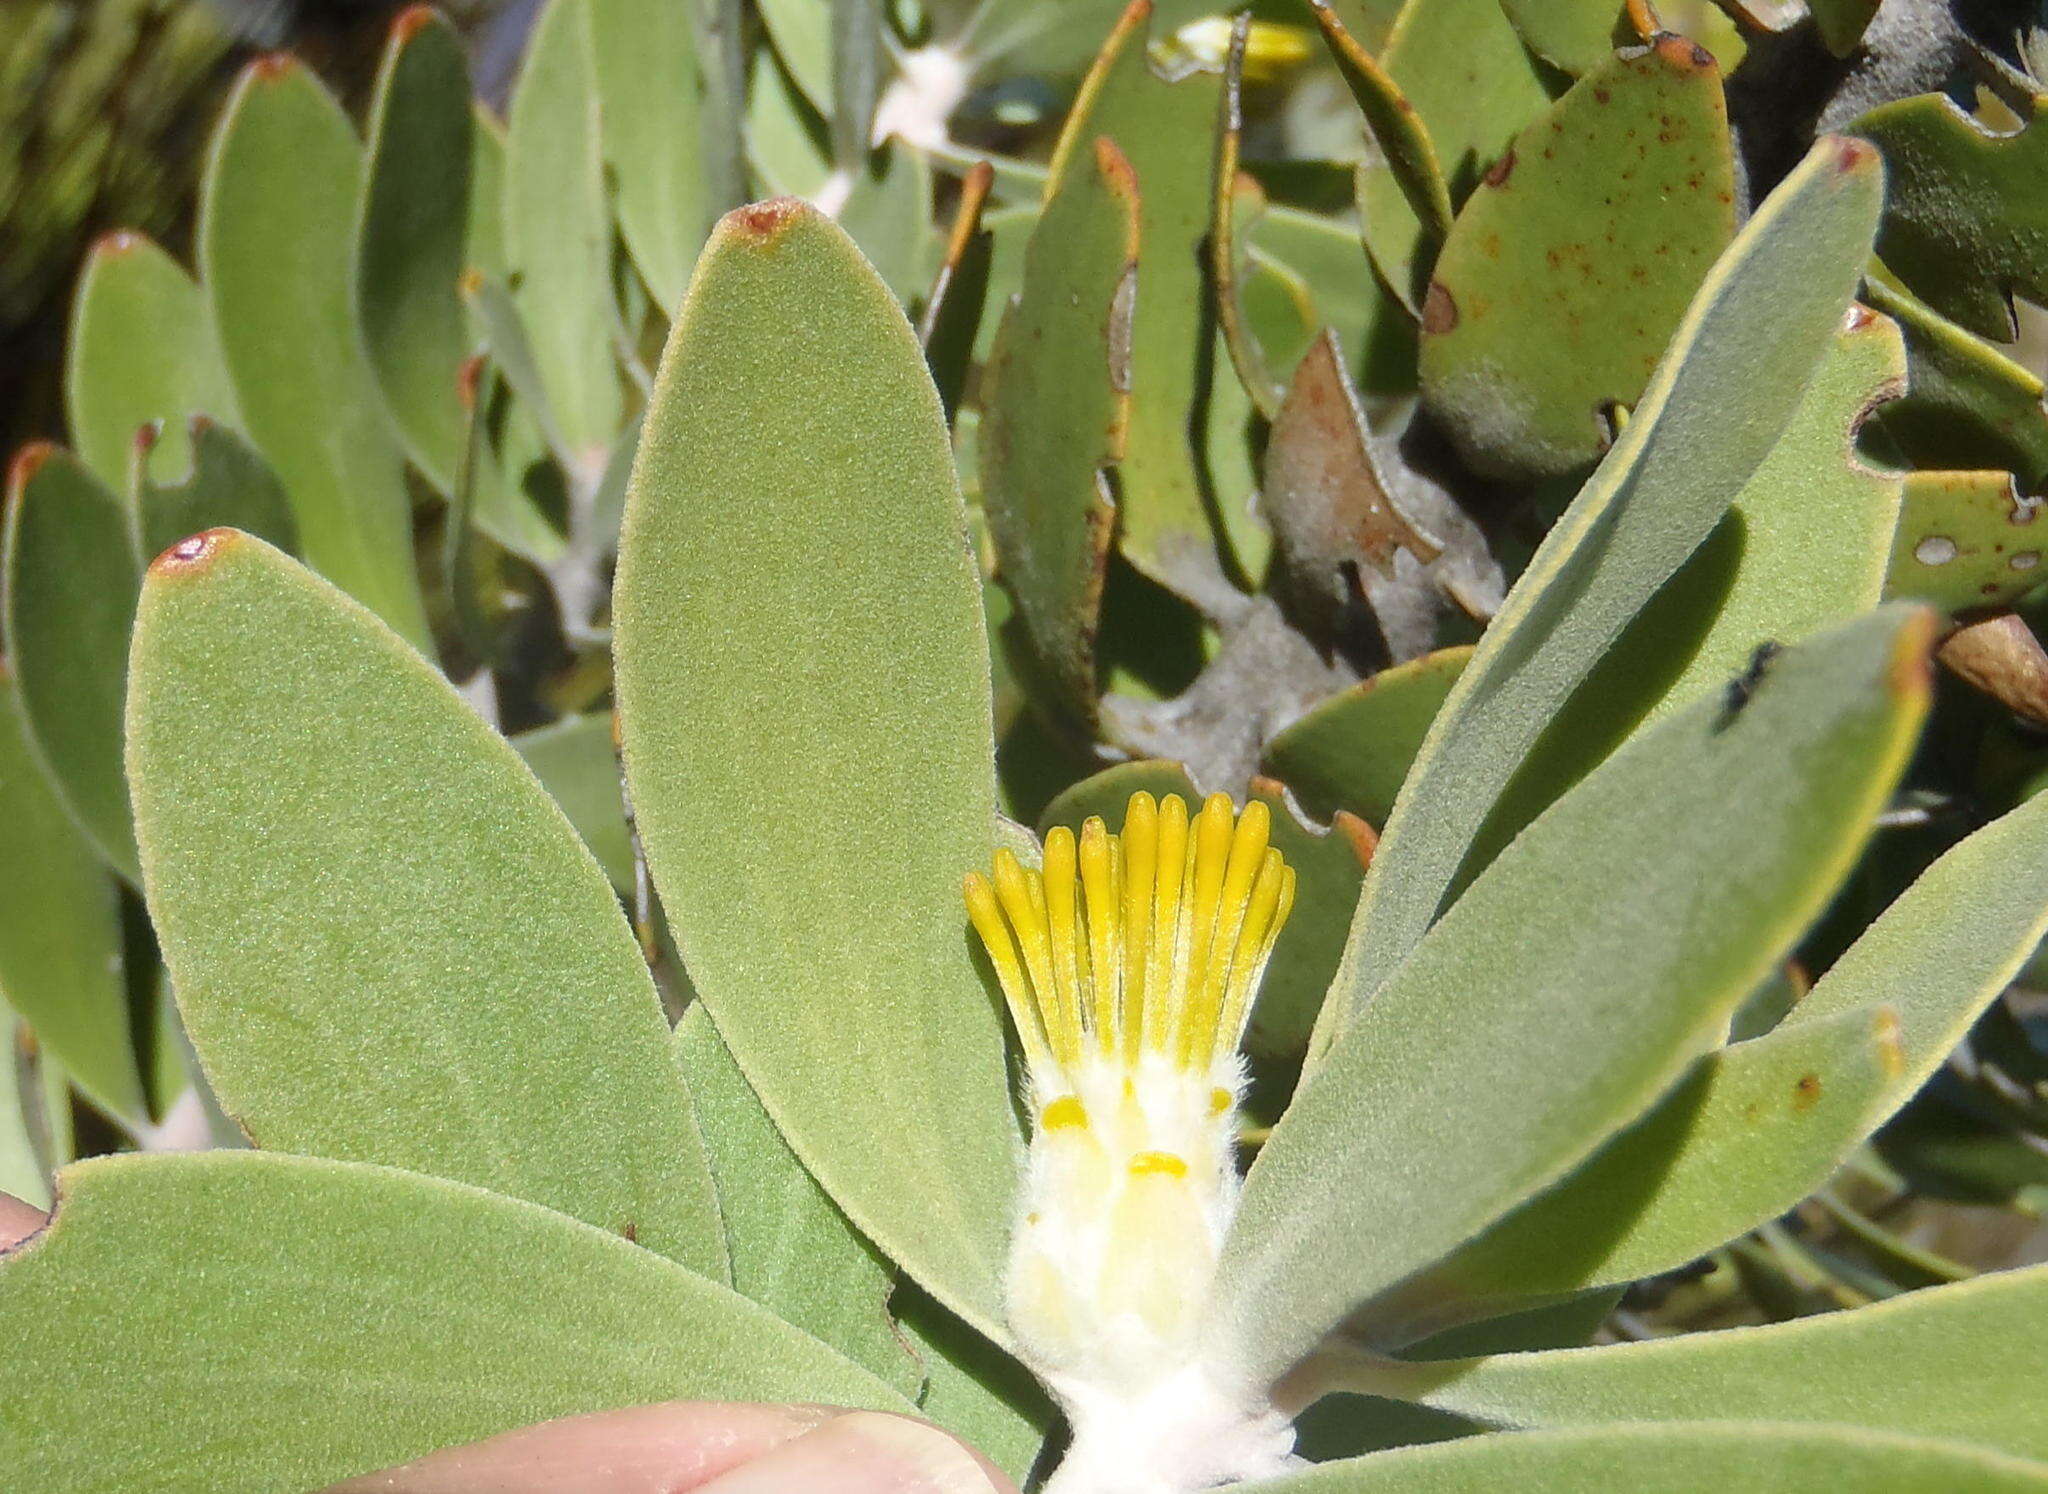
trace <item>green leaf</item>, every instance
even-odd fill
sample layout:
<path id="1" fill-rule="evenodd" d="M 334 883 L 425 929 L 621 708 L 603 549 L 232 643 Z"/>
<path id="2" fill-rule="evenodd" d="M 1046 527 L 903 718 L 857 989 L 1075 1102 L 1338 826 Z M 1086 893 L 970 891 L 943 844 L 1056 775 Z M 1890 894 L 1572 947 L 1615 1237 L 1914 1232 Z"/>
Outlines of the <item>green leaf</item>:
<path id="1" fill-rule="evenodd" d="M 509 112 L 504 186 L 506 251 L 515 300 L 528 328 L 535 360 L 571 458 L 572 474 L 599 467 L 625 416 L 614 349 L 618 314 L 611 290 L 611 221 L 605 198 L 593 9 L 598 0 L 549 0 L 534 27 Z"/>
<path id="2" fill-rule="evenodd" d="M 623 793 L 610 714 L 568 717 L 512 737 L 511 742 L 575 829 L 615 888 L 628 895 L 634 887 L 634 854 L 624 812 Z"/>
<path id="3" fill-rule="evenodd" d="M 1375 274 L 1361 272 L 1363 250 L 1356 226 L 1283 206 L 1270 206 L 1250 230 L 1254 251 L 1298 276 L 1311 292 L 1316 319 L 1336 333 L 1362 391 L 1368 395 L 1413 393 L 1416 331 L 1412 316 L 1391 296 Z"/>
<path id="4" fill-rule="evenodd" d="M 1730 1013 L 1820 911 L 1857 854 L 1909 754 L 1927 703 L 1932 613 L 1894 607 L 1790 649 L 1742 700 L 1704 699 L 1637 737 L 1535 821 L 1422 939 L 1302 1086 L 1253 1167 L 1220 1264 L 1211 1352 L 1249 1383 L 1268 1383 L 1354 1311 L 1369 1325 L 1373 1300 L 1567 1174 L 1606 1137 L 1643 1114 L 1722 1033 Z"/>
<path id="5" fill-rule="evenodd" d="M 137 622 L 129 708 L 129 758 L 149 902 L 186 1025 L 224 1107 L 261 1146 L 407 1167 L 544 1203 L 721 1278 L 726 1266 L 710 1179 L 651 981 L 609 884 L 530 773 L 432 667 L 356 605 L 275 550 L 233 530 L 216 530 L 169 550 L 150 570 Z"/>
<path id="6" fill-rule="evenodd" d="M 925 156 L 893 140 L 871 153 L 855 171 L 849 194 L 837 217 L 899 301 L 907 305 L 923 296 L 929 288 L 938 257 L 932 222 L 932 176 Z"/>
<path id="7" fill-rule="evenodd" d="M 1889 186 L 1877 251 L 1887 267 L 1930 306 L 1973 332 L 2006 343 L 2016 335 L 2010 296 L 2048 303 L 2048 199 L 2035 189 L 2048 165 L 2048 135 L 2030 123 L 2012 134 L 1995 134 L 1940 93 L 1898 99 L 1865 113 L 1847 128 L 1874 143 L 1884 155 Z M 2038 118 L 2045 95 L 2034 100 L 2030 115 Z"/>
<path id="8" fill-rule="evenodd" d="M 1333 8 L 1323 0 L 1311 0 L 1317 21 L 1389 174 L 1405 195 L 1409 209 L 1431 239 L 1440 242 L 1451 229 L 1454 214 L 1449 188 L 1426 125 L 1395 81 L 1343 24 Z"/>
<path id="9" fill-rule="evenodd" d="M 1887 1494 L 2031 1494 L 2048 1488 L 2048 1466 L 2006 1458 L 1966 1446 L 1841 1427 L 1801 1427 L 1754 1421 L 1644 1427 L 1626 1426 L 1465 1439 L 1392 1451 L 1327 1465 L 1275 1481 L 1243 1485 L 1243 1494 L 1466 1494 L 1476 1490 L 1512 1489 L 1521 1494 L 1577 1494 L 1595 1487 L 1625 1488 L 1632 1494 L 1781 1494 L 1794 1489 L 1882 1489 Z"/>
<path id="10" fill-rule="evenodd" d="M 9 471 L 4 540 L 4 636 L 28 736 L 61 801 L 108 863 L 131 880 L 136 876 L 135 844 L 121 762 L 121 718 L 128 638 L 139 581 L 127 507 L 76 458 L 56 447 L 34 444 L 20 451 Z"/>
<path id="11" fill-rule="evenodd" d="M 1735 232 L 1734 162 L 1719 74 L 1710 53 L 1681 37 L 1667 35 L 1639 54 L 1614 57 L 1591 72 L 1521 134 L 1473 192 L 1443 243 L 1423 305 L 1420 368 L 1423 398 L 1468 463 L 1482 472 L 1528 480 L 1565 474 L 1592 462 L 1607 447 L 1612 407 L 1635 405 L 1699 284 Z"/>
<path id="12" fill-rule="evenodd" d="M 1907 473 L 1887 576 L 1886 594 L 1926 600 L 1954 612 L 2008 605 L 2040 584 L 2039 567 L 2045 542 L 2034 537 L 2031 528 L 2041 509 L 2039 498 L 2021 495 L 2011 473 L 1993 470 Z"/>
<path id="13" fill-rule="evenodd" d="M 734 1056 L 791 1147 L 864 1234 L 976 1328 L 997 1335 L 1000 1272 L 1017 1157 L 999 1017 L 970 957 L 959 879 L 988 857 L 995 814 L 987 653 L 977 581 L 939 404 L 908 322 L 844 233 L 810 208 L 787 200 L 737 210 L 717 229 L 669 339 L 631 485 L 615 598 L 616 672 L 628 777 L 647 856 L 691 976 Z"/>
<path id="14" fill-rule="evenodd" d="M 225 525 L 242 529 L 292 553 L 297 551 L 297 524 L 281 482 L 262 457 L 230 429 L 202 417 L 191 418 L 183 445 L 190 456 L 190 467 L 169 481 L 158 481 L 155 475 L 169 465 L 162 459 L 166 443 L 159 441 L 137 452 L 130 479 L 140 554 L 147 559 L 181 539 L 210 527 Z"/>
<path id="15" fill-rule="evenodd" d="M 1214 137 L 1222 101 L 1222 76 L 1199 68 L 1170 83 L 1154 71 L 1148 54 L 1149 10 L 1133 6 L 1113 31 L 1066 121 L 1054 159 L 1053 182 L 1072 169 L 1085 169 L 1101 138 L 1111 141 L 1134 173 L 1138 229 L 1134 302 L 1122 308 L 1130 319 L 1127 346 L 1112 353 L 1129 389 L 1128 420 L 1116 469 L 1119 548 L 1139 571 L 1200 605 L 1226 605 L 1236 592 L 1224 575 L 1206 505 L 1205 482 L 1190 435 L 1200 404 L 1201 369 L 1213 336 L 1203 247 L 1211 226 L 1211 151 L 1188 146 Z"/>
<path id="16" fill-rule="evenodd" d="M 23 1061 L 26 1032 L 11 1014 L 0 1008 L 0 1190 L 39 1208 L 47 1208 L 50 1201 L 49 1179 L 45 1176 L 29 1122 L 28 1109 L 33 1103 L 33 1083 L 28 1064 Z M 0 780 L 0 794 L 7 788 Z"/>
<path id="17" fill-rule="evenodd" d="M 898 1327 L 923 1365 L 925 1379 L 918 1400 L 919 1413 L 974 1446 L 1023 1487 L 1057 1418 L 1045 1388 L 1020 1364 L 913 1287 L 900 1286 L 893 1304 L 898 1313 Z"/>
<path id="18" fill-rule="evenodd" d="M 2025 492 L 2037 492 L 2048 477 L 2048 407 L 2044 407 L 2044 383 L 2036 373 L 1909 295 L 1872 276 L 1861 293 L 1872 307 L 1895 320 L 1904 335 L 1911 363 L 1910 388 L 1876 416 L 1878 427 L 1916 467 L 2003 467 L 2013 471 Z"/>
<path id="19" fill-rule="evenodd" d="M 1018 620 L 1053 697 L 1064 710 L 1083 722 L 1094 720 L 1097 696 L 1095 647 L 1115 513 L 1108 474 L 1123 458 L 1130 404 L 1129 347 L 1139 239 L 1137 188 L 1128 163 L 1110 143 L 1069 161 L 1054 183 L 1025 250 L 1021 290 L 1002 318 L 982 378 L 978 451 L 981 491 L 1000 577 L 1016 602 Z"/>
<path id="20" fill-rule="evenodd" d="M 678 306 L 711 219 L 711 206 L 700 168 L 698 66 L 690 6 L 666 0 L 590 0 L 595 69 L 600 101 L 603 157 L 612 185 L 621 233 L 630 254 L 665 315 Z"/>
<path id="21" fill-rule="evenodd" d="M 269 57 L 251 64 L 237 84 L 213 145 L 203 189 L 198 237 L 203 279 L 244 428 L 286 486 L 308 562 L 419 646 L 429 635 L 413 566 L 410 506 L 398 450 L 362 346 L 353 306 L 353 249 L 361 160 L 359 146 L 341 109 L 305 68 L 287 57 Z"/>
<path id="22" fill-rule="evenodd" d="M 2048 1459 L 2048 1425 L 2036 1413 L 2039 1346 L 2048 1327 L 2048 1266 L 1983 1275 L 1967 1282 L 1905 1294 L 1871 1306 L 1773 1325 L 1685 1335 L 1640 1343 L 1408 1366 L 1393 1370 L 1404 1396 L 1494 1425 L 1524 1427 L 1724 1418 L 1847 1424 L 1960 1441 L 2016 1456 Z M 1371 1382 L 1393 1388 L 1372 1371 Z"/>
<path id="23" fill-rule="evenodd" d="M 401 13 L 392 27 L 375 84 L 355 253 L 355 294 L 364 345 L 390 418 L 415 466 L 444 494 L 452 491 L 463 448 L 466 419 L 459 393 L 459 373 L 471 345 L 469 320 L 458 291 L 459 277 L 473 262 L 468 243 L 475 134 L 480 128 L 472 113 L 470 79 L 461 40 L 446 19 L 418 5 Z"/>
<path id="24" fill-rule="evenodd" d="M 144 1107 L 132 1040 L 128 999 L 122 978 L 123 946 L 114 883 L 53 794 L 27 742 L 13 681 L 0 671 L 0 864 L 11 868 L 6 896 L 0 899 L 0 1001 L 30 1025 L 42 1050 L 70 1070 L 81 1089 L 112 1114 L 140 1120 Z M 17 1067 L 12 1025 L 0 1023 L 7 1041 L 0 1062 L 11 1077 Z M 12 1102 L 12 1080 L 0 1109 Z"/>
<path id="25" fill-rule="evenodd" d="M 1453 200 L 1461 200 L 1514 136 L 1550 103 L 1538 64 L 1522 44 L 1497 0 L 1406 0 L 1378 57 L 1383 70 L 1412 105 L 1429 136 Z M 1367 247 L 1388 288 L 1413 312 L 1421 312 L 1421 294 L 1438 241 L 1414 210 L 1400 172 L 1384 160 L 1363 165 L 1358 175 L 1359 205 Z"/>
<path id="26" fill-rule="evenodd" d="M 894 1271 L 856 1232 L 783 1141 L 718 1034 L 701 1002 L 693 1004 L 677 1024 L 672 1045 L 690 1090 L 716 1184 L 730 1257 L 734 1289 L 830 1346 L 909 1397 L 917 1397 L 923 1376 L 918 1362 L 891 1320 L 889 1307 Z"/>
<path id="27" fill-rule="evenodd" d="M 1402 784 L 1441 705 L 1471 655 L 1470 646 L 1443 649 L 1382 671 L 1328 698 L 1269 740 L 1263 755 L 1264 770 L 1283 781 L 1310 814 L 1327 821 L 1338 809 L 1348 810 L 1374 825 L 1384 824 Z"/>
<path id="28" fill-rule="evenodd" d="M 99 239 L 88 255 L 73 306 L 65 373 L 67 417 L 72 439 L 83 460 L 108 487 L 124 489 L 137 430 L 151 422 L 164 422 L 164 460 L 180 467 L 190 456 L 184 448 L 184 418 L 197 412 L 231 422 L 236 412 L 204 299 L 185 269 L 150 240 L 131 231 Z"/>
<path id="29" fill-rule="evenodd" d="M 380 1167 L 251 1152 L 88 1161 L 60 1176 L 61 1203 L 54 1224 L 0 1262 L 0 1330 L 12 1346 L 9 1416 L 0 1421 L 0 1455 L 17 1479 L 85 1494 L 204 1489 L 229 1494 L 312 1488 L 544 1419 L 676 1398 L 815 1401 L 908 1412 L 908 1403 L 858 1368 L 744 1298 L 650 1252 L 542 1208 L 460 1185 Z"/>
<path id="30" fill-rule="evenodd" d="M 1703 286 L 1623 435 L 1539 548 L 1444 703 L 1384 829 L 1381 848 L 1365 884 L 1349 953 L 1318 1034 L 1325 1045 L 1403 958 L 1434 919 L 1476 835 L 1549 720 L 1643 605 L 1710 532 L 1774 445 L 1794 412 L 1785 390 L 1805 385 L 1830 343 L 1866 253 L 1882 187 L 1875 153 L 1856 141 L 1825 140 L 1757 211 Z"/>

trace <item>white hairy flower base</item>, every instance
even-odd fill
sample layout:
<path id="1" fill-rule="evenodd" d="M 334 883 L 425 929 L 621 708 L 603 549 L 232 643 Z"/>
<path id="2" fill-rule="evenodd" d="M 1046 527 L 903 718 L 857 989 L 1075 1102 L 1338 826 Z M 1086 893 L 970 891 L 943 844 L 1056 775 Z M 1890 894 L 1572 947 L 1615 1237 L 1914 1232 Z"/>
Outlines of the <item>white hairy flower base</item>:
<path id="1" fill-rule="evenodd" d="M 1034 1124 L 1006 1280 L 1006 1313 L 1022 1358 L 1061 1401 L 1074 1437 L 1047 1494 L 1185 1494 L 1296 1467 L 1287 1417 L 1228 1393 L 1201 1359 L 1204 1321 L 1219 1256 L 1240 1197 L 1236 1151 L 1243 1070 L 1237 1051 L 1258 982 L 1293 901 L 1294 874 L 1269 843 L 1269 811 L 1257 801 L 1237 816 L 1226 796 L 1214 794 L 1191 820 L 1182 799 L 1134 795 L 1121 834 L 1109 834 L 1100 819 L 1046 836 L 1042 869 L 1024 867 L 1007 849 L 996 852 L 991 877 L 968 876 L 966 903 L 1004 990 L 1026 1064 Z"/>

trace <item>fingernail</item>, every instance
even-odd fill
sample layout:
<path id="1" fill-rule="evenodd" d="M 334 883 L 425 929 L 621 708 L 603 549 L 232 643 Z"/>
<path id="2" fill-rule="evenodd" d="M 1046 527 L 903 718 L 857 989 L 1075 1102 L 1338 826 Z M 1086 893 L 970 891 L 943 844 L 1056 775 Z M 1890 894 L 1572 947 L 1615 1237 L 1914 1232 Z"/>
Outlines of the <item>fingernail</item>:
<path id="1" fill-rule="evenodd" d="M 960 1442 L 931 1426 L 903 1417 L 873 1412 L 850 1412 L 703 1486 L 698 1494 L 792 1494 L 796 1491 L 829 1490 L 836 1494 L 1003 1494 L 986 1465 Z"/>

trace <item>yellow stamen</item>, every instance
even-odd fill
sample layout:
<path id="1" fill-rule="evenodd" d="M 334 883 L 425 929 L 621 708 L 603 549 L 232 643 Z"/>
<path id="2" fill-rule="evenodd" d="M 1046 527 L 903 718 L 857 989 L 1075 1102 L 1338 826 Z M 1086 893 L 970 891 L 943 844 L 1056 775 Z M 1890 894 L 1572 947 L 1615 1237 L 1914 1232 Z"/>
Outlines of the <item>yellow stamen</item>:
<path id="1" fill-rule="evenodd" d="M 1162 1175 L 1176 1177 L 1186 1177 L 1189 1171 L 1187 1161 L 1176 1154 L 1160 1151 L 1144 1151 L 1131 1156 L 1127 1169 L 1133 1176 Z"/>
<path id="2" fill-rule="evenodd" d="M 1158 1054 L 1189 1075 L 1205 1075 L 1236 1050 L 1257 988 L 1294 898 L 1294 874 L 1270 842 L 1271 812 L 1256 800 L 1239 816 L 1225 795 L 1211 795 L 1192 822 L 1181 797 L 1132 796 L 1120 835 L 1091 817 L 1077 836 L 1063 827 L 1047 833 L 1042 872 L 1024 868 L 1007 849 L 996 852 L 990 877 L 970 875 L 964 884 L 969 915 L 988 952 L 1040 1092 L 1060 1095 L 1039 1119 L 1042 1130 L 1068 1098 L 1085 1089 L 1076 1072 L 1083 1062 L 1107 1061 L 1130 1077 L 1145 1054 Z"/>
<path id="3" fill-rule="evenodd" d="M 1076 1095 L 1065 1095 L 1054 1100 L 1042 1109 L 1039 1119 L 1039 1127 L 1044 1130 L 1053 1130 L 1067 1128 L 1086 1128 L 1089 1123 L 1088 1113 L 1084 1104 Z"/>

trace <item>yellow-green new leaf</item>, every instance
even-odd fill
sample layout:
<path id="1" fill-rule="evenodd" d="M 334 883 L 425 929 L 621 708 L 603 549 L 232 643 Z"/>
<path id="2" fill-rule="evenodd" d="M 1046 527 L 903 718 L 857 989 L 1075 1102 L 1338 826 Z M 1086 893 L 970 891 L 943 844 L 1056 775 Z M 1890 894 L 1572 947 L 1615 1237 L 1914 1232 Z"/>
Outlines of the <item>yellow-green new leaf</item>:
<path id="1" fill-rule="evenodd" d="M 213 530 L 166 551 L 146 579 L 132 656 L 128 743 L 147 893 L 185 1024 L 222 1104 L 260 1146 L 410 1168 L 543 1203 L 722 1279 L 727 1268 L 710 1177 L 652 983 L 609 883 L 530 772 L 434 669 L 364 610 L 271 547 L 233 530 Z"/>
<path id="2" fill-rule="evenodd" d="M 416 646 L 429 634 L 413 563 L 410 505 L 401 456 L 359 334 L 354 305 L 354 243 L 363 156 L 341 107 L 303 66 L 288 58 L 270 56 L 244 70 L 213 143 L 202 198 L 198 243 L 204 285 L 244 428 L 284 483 L 295 511 L 304 555 L 320 573 L 374 610 Z"/>
<path id="3" fill-rule="evenodd" d="M 910 1403 L 827 1347 L 730 1290 L 616 1237 L 532 1204 L 394 1169 L 255 1152 L 221 1152 L 185 1157 L 121 1157 L 83 1163 L 62 1174 L 55 1222 L 0 1259 L 0 1332 L 11 1346 L 7 1405 L 0 1413 L 0 1461 L 23 1486 L 89 1494 L 262 1494 L 313 1488 L 544 1419 L 671 1399 L 810 1401 L 909 1412 Z"/>
<path id="4" fill-rule="evenodd" d="M 999 1019 L 970 956 L 960 879 L 987 859 L 995 816 L 990 688 L 977 578 L 939 402 L 909 322 L 843 232 L 813 209 L 786 199 L 737 210 L 715 232 L 669 339 L 632 476 L 615 598 L 616 669 L 627 774 L 650 865 L 693 981 L 737 1062 L 795 1153 L 866 1236 L 974 1326 L 994 1334 L 1017 1147 Z"/>
<path id="5" fill-rule="evenodd" d="M 1720 1035 L 1731 1012 L 1820 911 L 1854 860 L 1903 767 L 1926 709 L 1933 613 L 1894 606 L 1785 651 L 1762 680 L 1739 693 L 1700 701 L 1634 739 L 1530 825 L 1416 946 L 1302 1086 L 1251 1170 L 1220 1268 L 1210 1351 L 1249 1385 L 1269 1383 L 1353 1314 L 1370 1337 L 1373 1301 L 1568 1173 L 1605 1138 L 1641 1116 Z"/>

